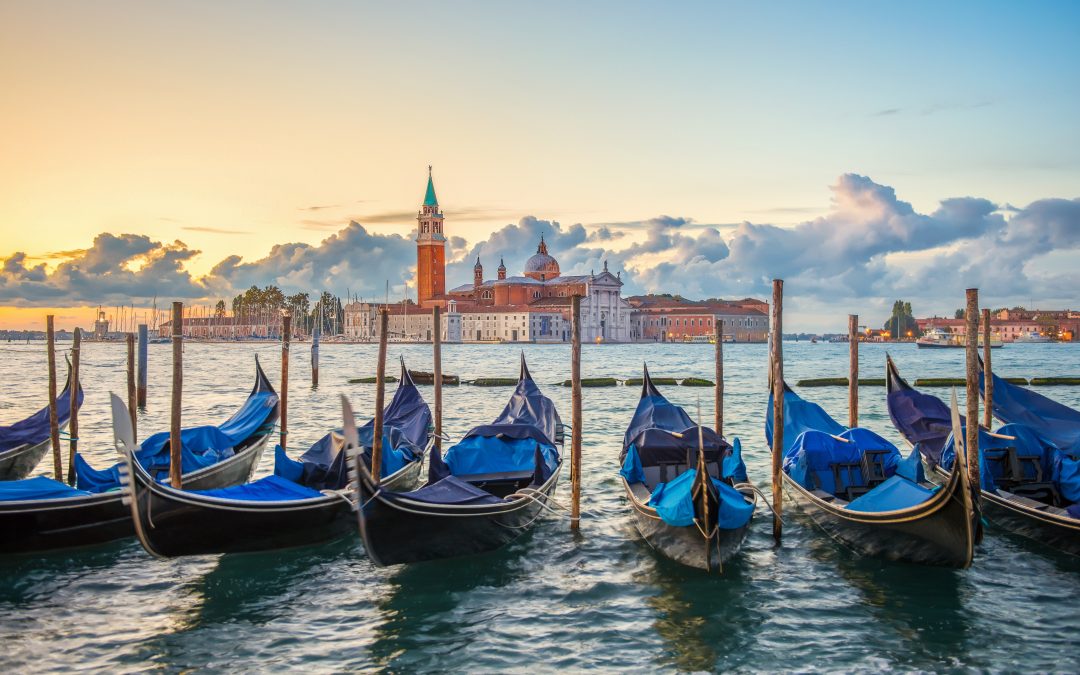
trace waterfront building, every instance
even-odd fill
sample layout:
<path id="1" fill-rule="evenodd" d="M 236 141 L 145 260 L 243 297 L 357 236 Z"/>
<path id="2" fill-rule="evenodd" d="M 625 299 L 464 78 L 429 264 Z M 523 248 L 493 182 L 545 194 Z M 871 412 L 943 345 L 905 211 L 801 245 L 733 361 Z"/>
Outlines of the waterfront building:
<path id="1" fill-rule="evenodd" d="M 256 317 L 245 314 L 241 316 L 219 316 L 185 317 L 182 322 L 182 335 L 187 338 L 214 340 L 272 339 L 280 339 L 282 327 L 280 312 L 273 312 L 264 317 Z M 168 320 L 159 324 L 157 329 L 159 338 L 170 338 L 172 334 L 172 321 Z"/>
<path id="2" fill-rule="evenodd" d="M 632 308 L 632 333 L 634 341 L 657 342 L 680 342 L 702 340 L 714 335 L 716 322 L 721 322 L 724 340 L 734 342 L 766 342 L 768 337 L 768 304 L 751 298 L 734 301 L 716 300 L 692 301 L 676 296 L 660 295 L 632 296 L 628 301 Z"/>
<path id="3" fill-rule="evenodd" d="M 1080 341 L 1080 313 L 1069 311 L 1031 311 L 1014 309 L 997 312 L 991 317 L 991 332 L 1005 343 L 1028 339 L 1031 335 L 1041 335 L 1054 340 L 1067 341 Z M 966 320 L 935 317 L 916 319 L 919 330 L 924 333 L 932 329 L 940 329 L 958 336 L 966 335 Z"/>

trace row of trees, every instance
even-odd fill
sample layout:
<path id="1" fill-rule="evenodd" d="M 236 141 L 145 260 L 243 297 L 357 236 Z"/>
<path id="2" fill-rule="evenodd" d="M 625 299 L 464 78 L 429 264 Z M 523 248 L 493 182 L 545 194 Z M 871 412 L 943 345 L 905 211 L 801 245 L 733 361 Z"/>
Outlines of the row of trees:
<path id="1" fill-rule="evenodd" d="M 892 312 L 890 317 L 883 326 L 883 330 L 889 331 L 894 339 L 907 336 L 914 337 L 919 337 L 921 332 L 913 315 L 911 303 L 900 300 L 896 300 L 893 305 Z"/>
<path id="2" fill-rule="evenodd" d="M 293 317 L 293 324 L 296 330 L 309 334 L 318 326 L 321 333 L 331 335 L 339 333 L 344 325 L 344 313 L 341 298 L 328 291 L 323 291 L 313 306 L 309 293 L 301 292 L 291 295 L 286 295 L 276 286 L 270 285 L 263 288 L 253 286 L 233 298 L 231 306 L 232 315 L 242 320 L 257 321 L 269 321 L 273 317 L 281 314 L 282 310 L 288 310 Z M 226 316 L 226 302 L 220 299 L 215 305 L 215 314 L 220 318 Z"/>

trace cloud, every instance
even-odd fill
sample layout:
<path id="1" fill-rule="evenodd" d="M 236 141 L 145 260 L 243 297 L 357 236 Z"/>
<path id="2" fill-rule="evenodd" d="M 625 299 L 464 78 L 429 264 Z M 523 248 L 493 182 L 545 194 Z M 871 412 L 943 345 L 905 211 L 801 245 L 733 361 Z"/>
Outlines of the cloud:
<path id="1" fill-rule="evenodd" d="M 181 298 L 199 298 L 205 296 L 206 288 L 201 281 L 194 280 L 183 266 L 200 252 L 189 248 L 181 241 L 165 244 L 155 241 L 144 235 L 103 233 L 96 237 L 91 247 L 61 263 L 50 273 L 44 264 L 27 267 L 25 253 L 17 252 L 3 262 L 0 272 L 0 302 L 21 306 L 46 306 L 86 304 L 126 304 L 134 299 L 149 299 L 156 295 Z"/>
<path id="2" fill-rule="evenodd" d="M 238 230 L 214 227 L 194 226 L 184 226 L 180 229 L 187 231 L 221 234 L 227 234 L 242 235 L 251 234 L 251 232 L 247 230 Z"/>
<path id="3" fill-rule="evenodd" d="M 311 212 L 328 209 L 338 208 L 342 205 L 336 204 L 329 205 L 315 205 L 304 207 L 299 207 L 298 210 Z"/>

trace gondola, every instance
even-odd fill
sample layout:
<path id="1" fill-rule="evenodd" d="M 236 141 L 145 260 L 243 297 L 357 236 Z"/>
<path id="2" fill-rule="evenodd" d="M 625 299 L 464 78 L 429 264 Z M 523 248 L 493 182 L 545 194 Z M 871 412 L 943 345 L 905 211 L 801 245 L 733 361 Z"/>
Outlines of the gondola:
<path id="1" fill-rule="evenodd" d="M 473 428 L 458 443 L 446 451 L 444 459 L 437 447 L 432 449 L 426 485 L 412 492 L 392 491 L 376 484 L 364 463 L 357 463 L 357 494 L 359 527 L 366 551 L 374 563 L 384 566 L 470 555 L 496 550 L 523 534 L 541 517 L 551 494 L 555 490 L 562 465 L 563 426 L 553 402 L 543 395 L 531 376 L 522 355 L 519 380 L 507 405 L 492 424 Z"/>
<path id="2" fill-rule="evenodd" d="M 40 462 L 50 447 L 50 409 L 48 405 L 32 415 L 9 426 L 0 427 L 0 481 L 20 480 L 26 478 Z M 70 419 L 71 406 L 70 367 L 69 363 L 69 376 L 65 378 L 65 385 L 56 402 L 58 425 L 60 429 L 65 428 Z M 83 389 L 79 385 L 76 406 L 81 406 L 83 399 Z"/>
<path id="3" fill-rule="evenodd" d="M 72 487 L 44 476 L 0 483 L 0 553 L 27 553 L 92 545 L 132 536 L 134 531 L 130 508 L 122 503 L 121 476 L 123 460 L 107 470 L 95 470 L 78 454 L 76 460 L 76 486 Z M 244 405 L 221 426 L 192 427 L 181 431 L 182 448 L 183 486 L 189 489 L 213 489 L 246 482 L 257 465 L 277 421 L 279 412 L 279 398 L 256 360 L 256 382 Z M 168 472 L 168 431 L 147 437 L 135 454 L 138 463 L 163 480 Z"/>
<path id="4" fill-rule="evenodd" d="M 756 494 L 748 481 L 738 438 L 733 446 L 713 429 L 697 425 L 682 408 L 669 402 L 655 387 L 645 366 L 641 395 L 635 412 L 624 436 L 620 476 L 636 527 L 647 543 L 662 555 L 685 565 L 708 571 L 722 571 L 725 563 L 739 550 L 748 531 L 756 503 Z M 698 477 L 703 467 L 711 480 L 703 481 Z"/>
<path id="5" fill-rule="evenodd" d="M 835 421 L 819 406 L 800 397 L 784 383 L 784 452 L 781 476 L 785 493 L 791 497 L 797 507 L 833 538 L 860 554 L 895 561 L 966 568 L 972 561 L 978 516 L 965 471 L 954 472 L 945 485 L 938 488 L 925 480 L 917 450 L 905 459 L 893 444 L 867 428 L 848 428 Z M 766 417 L 766 439 L 772 444 L 772 414 Z M 769 411 L 773 406 L 770 392 Z"/>
<path id="6" fill-rule="evenodd" d="M 992 375 L 994 385 L 993 412 L 1006 423 L 993 434 L 981 428 L 979 432 L 981 509 L 990 524 L 1068 553 L 1080 556 L 1080 464 L 1075 455 L 1061 449 L 1056 443 L 1069 441 L 1069 408 Z M 889 414 L 895 427 L 910 442 L 920 449 L 932 479 L 943 483 L 950 477 L 954 453 L 951 445 L 951 430 L 942 422 L 949 410 L 939 398 L 915 390 L 900 375 L 892 359 L 887 356 L 887 390 Z M 1046 411 L 1046 418 L 1039 418 L 1038 413 Z"/>
<path id="7" fill-rule="evenodd" d="M 211 490 L 178 490 L 154 481 L 137 463 L 131 462 L 131 507 L 139 541 L 148 552 L 159 557 L 220 553 L 239 553 L 299 547 L 333 540 L 357 531 L 352 512 L 354 491 L 349 482 L 345 432 L 336 429 L 311 446 L 298 460 L 291 460 L 280 446 L 276 446 L 274 474 L 247 484 Z M 388 490 L 410 491 L 418 486 L 424 456 L 432 443 L 431 413 L 403 363 L 397 390 L 384 412 L 382 484 Z M 359 427 L 353 422 L 363 459 L 370 467 L 374 420 Z M 117 398 L 114 404 L 114 424 L 122 431 L 129 422 L 123 402 Z"/>

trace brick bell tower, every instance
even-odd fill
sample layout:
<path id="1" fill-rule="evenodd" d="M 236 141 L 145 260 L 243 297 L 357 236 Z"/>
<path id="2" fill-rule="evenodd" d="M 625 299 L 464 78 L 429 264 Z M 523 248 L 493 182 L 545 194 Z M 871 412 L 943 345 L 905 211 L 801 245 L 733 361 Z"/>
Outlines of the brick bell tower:
<path id="1" fill-rule="evenodd" d="M 424 202 L 418 214 L 417 245 L 417 269 L 418 303 L 422 304 L 434 298 L 441 298 L 445 293 L 445 239 L 443 229 L 444 216 L 439 209 L 429 165 L 429 174 Z"/>

